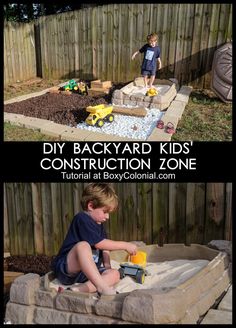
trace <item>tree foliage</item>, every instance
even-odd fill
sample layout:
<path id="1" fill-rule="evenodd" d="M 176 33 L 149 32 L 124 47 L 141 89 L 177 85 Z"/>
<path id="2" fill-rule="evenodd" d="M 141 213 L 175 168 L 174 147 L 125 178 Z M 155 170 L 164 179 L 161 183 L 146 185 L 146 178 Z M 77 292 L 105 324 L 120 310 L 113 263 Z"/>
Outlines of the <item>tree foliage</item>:
<path id="1" fill-rule="evenodd" d="M 47 3 L 33 4 L 35 3 L 8 3 L 3 6 L 3 12 L 5 21 L 25 22 L 29 22 L 42 16 L 60 13 L 70 11 L 76 10 L 88 7 L 93 7 L 99 4 L 82 4 L 75 1 L 71 3 L 67 1 L 64 5 L 59 3 L 57 4 L 49 2 Z"/>

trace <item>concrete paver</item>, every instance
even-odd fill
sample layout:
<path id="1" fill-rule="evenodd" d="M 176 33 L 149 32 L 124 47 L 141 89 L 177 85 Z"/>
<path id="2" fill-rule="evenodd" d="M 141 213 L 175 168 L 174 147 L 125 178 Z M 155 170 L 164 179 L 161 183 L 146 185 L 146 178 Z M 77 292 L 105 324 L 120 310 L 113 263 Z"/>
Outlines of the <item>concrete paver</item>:
<path id="1" fill-rule="evenodd" d="M 211 309 L 210 309 L 207 314 L 201 322 L 201 324 L 232 324 L 232 312 L 219 310 Z"/>
<path id="2" fill-rule="evenodd" d="M 226 294 L 220 303 L 218 307 L 219 310 L 228 311 L 232 311 L 232 285 L 228 290 Z"/>

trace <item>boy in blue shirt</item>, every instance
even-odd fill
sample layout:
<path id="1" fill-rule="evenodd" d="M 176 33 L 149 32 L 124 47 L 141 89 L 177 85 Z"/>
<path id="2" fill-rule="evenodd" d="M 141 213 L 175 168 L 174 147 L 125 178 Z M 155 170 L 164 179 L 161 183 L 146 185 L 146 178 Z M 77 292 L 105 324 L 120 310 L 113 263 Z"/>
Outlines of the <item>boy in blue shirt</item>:
<path id="1" fill-rule="evenodd" d="M 109 250 L 125 250 L 130 254 L 136 254 L 137 250 L 137 246 L 128 242 L 118 241 L 114 241 L 107 238 L 103 223 L 109 219 L 109 213 L 113 212 L 118 207 L 118 199 L 114 190 L 109 184 L 103 183 L 90 183 L 84 190 L 82 196 L 81 204 L 84 211 L 77 214 L 73 219 L 61 248 L 58 254 L 52 263 L 53 270 L 60 282 L 66 285 L 70 285 L 76 283 L 81 283 L 77 286 L 72 288 L 73 291 L 88 292 L 97 292 L 104 295 L 112 295 L 116 293 L 113 287 L 120 279 L 119 271 L 111 268 Z"/>
<path id="2" fill-rule="evenodd" d="M 158 69 L 161 69 L 162 66 L 160 56 L 160 48 L 157 44 L 157 39 L 158 37 L 156 33 L 152 33 L 147 36 L 147 41 L 148 43 L 143 46 L 131 56 L 133 61 L 138 53 L 144 53 L 143 61 L 142 64 L 141 69 L 141 73 L 144 78 L 144 83 L 146 88 L 148 85 L 148 77 L 150 77 L 149 83 L 149 87 L 152 88 L 156 73 L 157 63 L 158 61 Z"/>

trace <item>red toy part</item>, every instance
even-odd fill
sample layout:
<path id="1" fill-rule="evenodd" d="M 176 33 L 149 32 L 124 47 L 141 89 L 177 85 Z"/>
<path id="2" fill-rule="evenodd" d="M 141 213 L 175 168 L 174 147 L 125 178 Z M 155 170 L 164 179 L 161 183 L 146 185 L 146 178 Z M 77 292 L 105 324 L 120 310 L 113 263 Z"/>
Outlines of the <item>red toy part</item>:
<path id="1" fill-rule="evenodd" d="M 173 123 L 169 122 L 168 122 L 165 128 L 165 132 L 169 133 L 170 134 L 174 134 L 175 133 L 175 129 Z"/>
<path id="2" fill-rule="evenodd" d="M 162 120 L 158 120 L 157 123 L 156 127 L 160 129 L 163 129 L 164 127 L 164 122 Z"/>

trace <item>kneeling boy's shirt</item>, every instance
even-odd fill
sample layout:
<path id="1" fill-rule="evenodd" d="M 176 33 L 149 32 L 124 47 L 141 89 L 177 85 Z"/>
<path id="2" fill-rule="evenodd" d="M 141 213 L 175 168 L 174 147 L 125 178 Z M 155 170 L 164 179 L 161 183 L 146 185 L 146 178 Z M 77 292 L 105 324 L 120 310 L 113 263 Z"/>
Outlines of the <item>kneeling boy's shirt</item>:
<path id="1" fill-rule="evenodd" d="M 102 250 L 97 250 L 94 245 L 107 238 L 107 236 L 103 224 L 99 224 L 94 221 L 86 212 L 80 212 L 74 217 L 71 223 L 68 231 L 64 241 L 55 260 L 56 261 L 62 257 L 66 256 L 69 252 L 78 242 L 85 241 L 89 243 L 92 249 L 93 257 L 95 262 L 97 266 L 100 266 L 102 262 Z"/>

